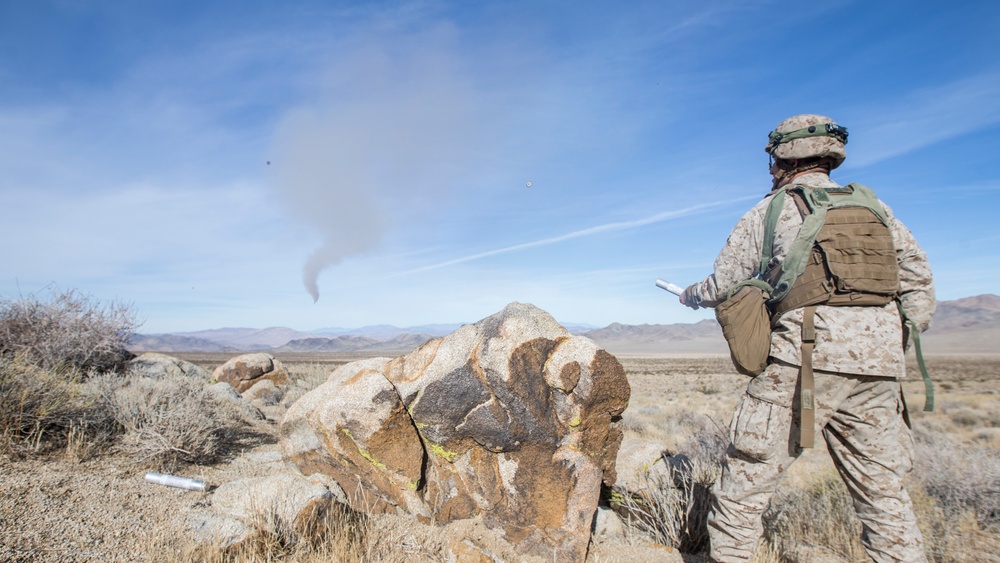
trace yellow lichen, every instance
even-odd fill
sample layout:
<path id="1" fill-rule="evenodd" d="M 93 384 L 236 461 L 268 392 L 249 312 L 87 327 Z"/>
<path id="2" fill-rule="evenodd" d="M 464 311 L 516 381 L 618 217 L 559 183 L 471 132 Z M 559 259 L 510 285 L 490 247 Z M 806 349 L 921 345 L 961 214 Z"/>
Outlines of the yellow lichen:
<path id="1" fill-rule="evenodd" d="M 426 444 L 429 450 L 436 455 L 444 459 L 450 463 L 453 463 L 455 459 L 460 455 L 456 452 L 453 452 L 446 449 L 443 446 L 427 441 Z"/>
<path id="2" fill-rule="evenodd" d="M 341 432 L 354 441 L 355 445 L 358 449 L 359 453 L 375 467 L 379 469 L 385 469 L 385 465 L 379 461 L 366 450 L 357 443 L 348 429 L 345 427 L 341 428 Z"/>
<path id="3" fill-rule="evenodd" d="M 374 466 L 379 469 L 385 469 L 385 466 L 375 458 L 366 450 L 358 446 L 359 453 Z"/>

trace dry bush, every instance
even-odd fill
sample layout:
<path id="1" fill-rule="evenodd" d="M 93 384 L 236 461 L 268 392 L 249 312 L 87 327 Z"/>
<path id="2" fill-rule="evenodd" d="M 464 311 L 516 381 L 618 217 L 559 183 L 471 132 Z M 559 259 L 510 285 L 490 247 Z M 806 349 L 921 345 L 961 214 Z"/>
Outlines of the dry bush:
<path id="1" fill-rule="evenodd" d="M 981 528 L 1000 533 L 1000 451 L 991 448 L 975 447 L 963 447 L 945 435 L 917 430 L 917 450 L 914 474 L 926 492 L 945 513 L 945 517 L 952 520 L 958 519 L 966 512 L 972 513 Z"/>
<path id="2" fill-rule="evenodd" d="M 369 556 L 375 549 L 366 536 L 370 526 L 366 517 L 339 504 L 333 504 L 330 509 L 316 515 L 308 530 L 290 530 L 273 511 L 259 509 L 250 517 L 249 525 L 252 531 L 248 539 L 226 548 L 208 545 L 193 547 L 189 546 L 183 551 L 182 560 L 209 563 L 250 563 L 280 561 L 321 562 L 330 561 L 369 561 L 375 559 Z"/>
<path id="3" fill-rule="evenodd" d="M 125 430 L 120 443 L 123 450 L 134 454 L 139 462 L 154 462 L 164 467 L 174 467 L 178 462 L 209 463 L 220 461 L 228 452 L 228 446 L 238 440 L 246 425 L 231 409 L 221 408 L 203 383 L 184 376 L 169 376 L 157 379 L 138 377 L 121 380 L 111 391 L 111 401 L 116 422 Z"/>
<path id="4" fill-rule="evenodd" d="M 658 543 L 676 548 L 685 553 L 696 553 L 704 549 L 708 542 L 707 518 L 711 501 L 710 487 L 720 473 L 728 438 L 727 433 L 710 418 L 685 411 L 678 418 L 676 427 L 687 427 L 692 434 L 684 441 L 676 454 L 665 458 L 667 472 L 647 475 L 644 492 L 638 494 L 620 490 L 612 494 L 611 504 L 625 516 L 630 525 L 647 534 Z"/>
<path id="5" fill-rule="evenodd" d="M 250 536 L 243 541 L 229 547 L 211 543 L 198 545 L 165 530 L 152 536 L 148 549 L 151 561 L 213 563 L 269 563 L 277 561 L 294 561 L 298 563 L 324 563 L 332 561 L 350 563 L 358 563 L 376 561 L 387 563 L 437 562 L 451 560 L 444 554 L 446 541 L 439 528 L 419 525 L 411 518 L 388 515 L 371 516 L 353 511 L 343 505 L 335 503 L 330 509 L 318 515 L 310 530 L 293 532 L 276 523 L 279 519 L 266 510 L 258 510 L 249 518 Z"/>
<path id="6" fill-rule="evenodd" d="M 13 450 L 23 453 L 46 453 L 60 447 L 69 447 L 74 458 L 86 458 L 93 447 L 108 442 L 114 435 L 114 422 L 100 395 L 90 386 L 79 383 L 84 378 L 80 370 L 68 367 L 45 369 L 19 358 L 9 359 L 0 358 L 0 449 Z"/>
<path id="7" fill-rule="evenodd" d="M 817 476 L 805 487 L 781 489 L 775 494 L 763 516 L 765 538 L 786 561 L 840 560 L 847 561 L 858 561 L 868 559 L 860 540 L 861 524 L 854 511 L 852 498 L 838 475 L 831 470 Z"/>
<path id="8" fill-rule="evenodd" d="M 32 295 L 14 300 L 0 299 L 0 354 L 9 357 L 16 356 L 47 369 L 70 365 L 86 372 L 93 371 L 103 372 L 118 369 L 130 356 L 125 347 L 139 324 L 130 306 L 116 302 L 101 304 L 90 297 L 72 290 L 61 292 L 52 290 L 46 300 Z"/>
<path id="9" fill-rule="evenodd" d="M 966 408 L 960 408 L 950 413 L 950 417 L 951 421 L 960 426 L 969 427 L 981 426 L 983 423 L 983 414 L 977 411 L 977 410 L 965 407 Z"/>
<path id="10" fill-rule="evenodd" d="M 707 547 L 707 516 L 710 503 L 709 491 L 718 468 L 704 462 L 681 456 L 671 460 L 667 473 L 646 476 L 645 492 L 636 494 L 623 491 L 612 493 L 611 504 L 625 519 L 630 526 L 649 536 L 656 543 L 676 548 L 685 553 L 696 553 Z"/>

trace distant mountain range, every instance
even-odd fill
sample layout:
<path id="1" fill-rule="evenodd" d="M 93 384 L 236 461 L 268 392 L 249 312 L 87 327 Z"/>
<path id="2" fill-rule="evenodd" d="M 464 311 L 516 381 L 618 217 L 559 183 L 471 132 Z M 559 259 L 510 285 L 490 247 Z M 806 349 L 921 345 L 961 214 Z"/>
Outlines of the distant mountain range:
<path id="1" fill-rule="evenodd" d="M 135 335 L 130 346 L 131 351 L 236 353 L 250 351 L 311 353 L 350 352 L 404 353 L 434 338 L 453 332 L 462 324 L 437 324 L 403 328 L 386 325 L 375 325 L 356 329 L 328 328 L 305 332 L 283 327 L 259 329 L 243 328 L 226 328 L 171 334 Z M 615 354 L 641 354 L 728 353 L 719 325 L 713 320 L 704 320 L 697 323 L 627 325 L 616 323 L 600 328 L 584 325 L 567 325 L 567 329 L 574 333 L 583 335 Z M 957 300 L 939 302 L 932 327 L 921 339 L 926 353 L 1000 353 L 1000 295 L 986 294 Z"/>

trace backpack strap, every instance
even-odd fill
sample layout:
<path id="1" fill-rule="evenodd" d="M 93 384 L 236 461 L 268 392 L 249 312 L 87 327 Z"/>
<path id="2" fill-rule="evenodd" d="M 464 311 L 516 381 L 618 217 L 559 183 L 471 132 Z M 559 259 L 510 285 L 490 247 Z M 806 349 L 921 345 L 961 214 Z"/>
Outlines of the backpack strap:
<path id="1" fill-rule="evenodd" d="M 814 323 L 816 304 L 804 308 L 803 313 L 800 378 L 799 383 L 800 431 L 799 447 L 804 448 L 810 448 L 814 447 L 815 421 L 814 396 L 814 374 L 812 364 L 812 354 L 815 343 L 815 327 Z"/>
<path id="2" fill-rule="evenodd" d="M 764 278 L 768 266 L 773 256 L 773 252 L 775 233 L 778 221 L 783 205 L 787 190 L 787 186 L 783 186 L 777 191 L 772 198 L 765 213 L 764 226 L 764 237 L 762 249 L 762 253 L 759 267 L 758 276 Z"/>
<path id="3" fill-rule="evenodd" d="M 856 204 L 872 211 L 876 216 L 885 226 L 889 226 L 888 214 L 876 195 L 873 190 L 862 184 L 856 183 L 850 183 L 842 189 L 852 189 L 851 197 Z"/>
<path id="4" fill-rule="evenodd" d="M 934 390 L 933 383 L 930 377 L 924 361 L 919 335 L 920 331 L 916 324 L 908 318 L 903 309 L 901 303 L 897 298 L 897 304 L 903 325 L 904 335 L 904 351 L 908 340 L 913 340 L 917 362 L 921 373 L 925 388 L 925 399 L 924 412 L 932 412 L 934 408 Z"/>
<path id="5" fill-rule="evenodd" d="M 804 200 L 809 212 L 802 217 L 803 222 L 781 266 L 780 277 L 773 282 L 774 289 L 768 302 L 773 308 L 789 291 L 797 278 L 804 272 L 811 253 L 812 246 L 819 231 L 824 226 L 829 200 L 827 194 L 821 190 L 808 189 L 801 186 L 794 186 L 790 188 L 782 188 L 773 198 L 765 215 L 765 238 L 762 251 L 761 270 L 762 278 L 772 258 L 776 226 L 784 202 L 785 192 L 792 191 L 795 198 Z M 817 196 L 816 192 L 823 193 Z"/>

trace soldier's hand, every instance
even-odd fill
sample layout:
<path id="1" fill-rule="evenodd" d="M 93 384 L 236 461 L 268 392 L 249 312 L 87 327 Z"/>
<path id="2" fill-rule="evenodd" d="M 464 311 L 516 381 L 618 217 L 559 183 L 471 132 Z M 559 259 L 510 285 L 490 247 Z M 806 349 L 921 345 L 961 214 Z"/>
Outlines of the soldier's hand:
<path id="1" fill-rule="evenodd" d="M 691 285 L 686 288 L 679 297 L 680 303 L 693 309 L 698 310 L 701 300 L 696 291 L 696 285 Z"/>

